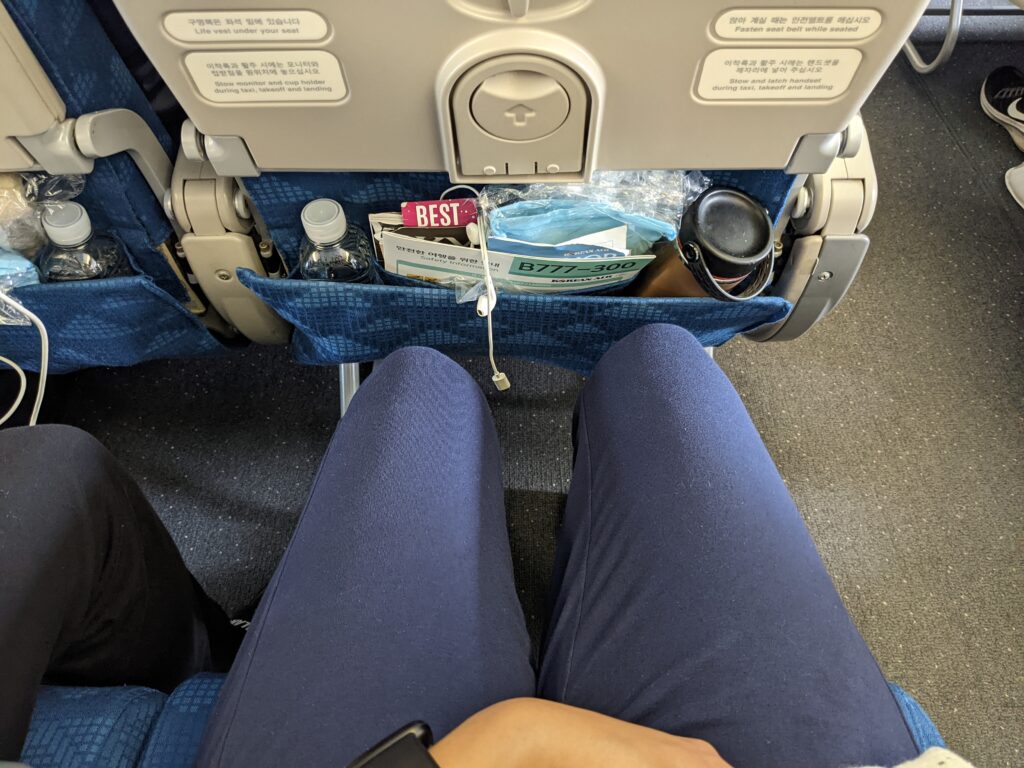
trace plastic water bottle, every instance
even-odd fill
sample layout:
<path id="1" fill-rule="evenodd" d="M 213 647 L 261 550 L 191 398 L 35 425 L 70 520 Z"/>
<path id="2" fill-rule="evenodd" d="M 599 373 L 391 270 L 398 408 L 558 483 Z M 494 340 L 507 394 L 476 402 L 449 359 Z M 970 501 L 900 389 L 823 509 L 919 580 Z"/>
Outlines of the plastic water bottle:
<path id="1" fill-rule="evenodd" d="M 126 257 L 116 242 L 108 236 L 94 232 L 88 214 L 79 203 L 70 202 L 45 207 L 42 218 L 43 228 L 51 243 L 40 255 L 37 262 L 43 282 L 83 280 L 131 274 L 131 270 Z"/>
<path id="2" fill-rule="evenodd" d="M 300 272 L 305 279 L 356 282 L 371 282 L 373 278 L 373 258 L 369 238 L 357 227 L 349 227 L 344 211 L 338 202 L 332 199 L 320 198 L 307 204 L 301 212 L 301 221 L 306 234 L 300 252 Z"/>

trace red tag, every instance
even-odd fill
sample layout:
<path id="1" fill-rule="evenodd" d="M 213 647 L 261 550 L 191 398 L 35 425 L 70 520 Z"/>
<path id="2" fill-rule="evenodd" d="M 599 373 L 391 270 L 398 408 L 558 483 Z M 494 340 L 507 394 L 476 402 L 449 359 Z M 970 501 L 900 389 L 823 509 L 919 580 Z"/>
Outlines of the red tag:
<path id="1" fill-rule="evenodd" d="M 428 201 L 407 202 L 402 204 L 402 211 L 404 226 L 426 228 L 461 227 L 476 222 L 478 217 L 475 198 Z"/>

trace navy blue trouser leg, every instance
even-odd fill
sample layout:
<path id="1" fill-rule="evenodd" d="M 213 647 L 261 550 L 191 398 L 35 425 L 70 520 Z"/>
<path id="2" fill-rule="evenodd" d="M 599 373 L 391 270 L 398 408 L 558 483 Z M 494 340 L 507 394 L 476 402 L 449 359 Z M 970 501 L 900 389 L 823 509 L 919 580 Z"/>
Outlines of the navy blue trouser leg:
<path id="1" fill-rule="evenodd" d="M 374 743 L 410 720 L 427 719 L 439 738 L 481 708 L 507 698 L 532 695 L 535 687 L 526 626 L 514 586 L 503 503 L 500 448 L 487 404 L 473 379 L 453 361 L 427 349 L 406 349 L 389 356 L 360 388 L 333 438 L 292 541 L 266 593 L 229 676 L 204 739 L 199 765 L 242 766 L 260 765 L 343 766 Z"/>
<path id="2" fill-rule="evenodd" d="M 886 682 L 834 589 L 802 519 L 735 390 L 692 335 L 674 326 L 645 327 L 611 348 L 580 396 L 577 429 L 577 456 L 556 565 L 553 613 L 540 672 L 539 693 L 544 696 L 672 733 L 708 740 L 736 768 L 825 768 L 854 765 L 892 765 L 916 755 L 916 749 Z"/>
<path id="3" fill-rule="evenodd" d="M 57 424 L 0 430 L 0 761 L 20 758 L 41 683 L 81 686 L 142 685 L 170 692 L 185 679 L 201 671 L 226 671 L 240 643 L 240 633 L 189 574 L 174 542 L 138 486 L 103 445 L 79 429 Z"/>

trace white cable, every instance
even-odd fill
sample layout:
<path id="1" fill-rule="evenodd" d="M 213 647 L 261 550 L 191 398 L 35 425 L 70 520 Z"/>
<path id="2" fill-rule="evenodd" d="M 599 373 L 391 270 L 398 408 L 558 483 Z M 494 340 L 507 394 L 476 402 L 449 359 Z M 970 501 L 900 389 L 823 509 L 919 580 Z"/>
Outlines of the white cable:
<path id="1" fill-rule="evenodd" d="M 36 328 L 40 337 L 40 356 L 39 379 L 34 406 L 29 419 L 29 426 L 36 425 L 44 397 L 47 378 L 49 357 L 49 343 L 47 331 L 39 317 L 18 302 L 8 296 L 0 290 L 0 301 L 30 321 Z"/>
<path id="2" fill-rule="evenodd" d="M 3 356 L 0 356 L 0 362 L 7 365 L 12 368 L 19 377 L 20 381 L 20 386 L 18 394 L 13 404 L 10 408 L 0 419 L 0 426 L 10 419 L 20 406 L 25 394 L 27 390 L 27 378 L 23 369 L 13 361 Z"/>
<path id="3" fill-rule="evenodd" d="M 490 316 L 497 304 L 497 295 L 490 269 L 489 258 L 489 251 L 487 243 L 488 236 L 486 222 L 483 214 L 481 211 L 478 215 L 478 236 L 482 262 L 484 270 L 484 281 L 486 293 L 477 299 L 477 312 L 481 317 Z"/>
<path id="4" fill-rule="evenodd" d="M 445 200 L 448 194 L 457 190 L 462 189 L 472 192 L 474 197 L 479 197 L 479 190 L 469 185 L 463 184 L 458 184 L 450 187 L 440 194 L 440 200 Z"/>
<path id="5" fill-rule="evenodd" d="M 481 257 L 484 270 L 484 280 L 486 293 L 477 299 L 477 313 L 482 317 L 486 317 L 488 341 L 488 356 L 493 373 L 492 381 L 500 392 L 510 389 L 511 384 L 506 374 L 499 370 L 496 363 L 494 352 L 493 327 L 493 313 L 497 303 L 497 295 L 490 269 L 489 258 L 489 253 L 487 245 L 488 231 L 484 210 L 479 210 L 477 223 L 479 235 Z"/>
<path id="6" fill-rule="evenodd" d="M 488 356 L 493 373 L 492 380 L 498 390 L 503 391 L 510 389 L 511 384 L 506 374 L 500 371 L 497 366 L 494 351 L 493 328 L 493 312 L 497 303 L 497 294 L 490 269 L 487 241 L 487 228 L 485 212 L 478 206 L 476 227 L 472 224 L 467 226 L 467 235 L 472 243 L 479 243 L 484 273 L 485 294 L 477 299 L 477 315 L 486 318 L 488 342 Z M 451 192 L 462 189 L 472 192 L 475 197 L 479 197 L 479 190 L 469 185 L 459 184 L 450 187 L 441 194 L 440 199 L 445 199 Z"/>

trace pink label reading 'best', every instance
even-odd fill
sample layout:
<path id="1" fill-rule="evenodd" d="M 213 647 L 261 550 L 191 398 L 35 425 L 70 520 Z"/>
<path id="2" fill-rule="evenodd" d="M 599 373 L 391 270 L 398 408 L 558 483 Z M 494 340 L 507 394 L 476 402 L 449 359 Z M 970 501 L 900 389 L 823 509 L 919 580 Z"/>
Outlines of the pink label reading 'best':
<path id="1" fill-rule="evenodd" d="M 477 221 L 477 209 L 475 199 L 469 198 L 444 200 L 407 202 L 402 204 L 402 211 L 404 226 L 427 228 L 450 227 L 460 227 Z"/>

